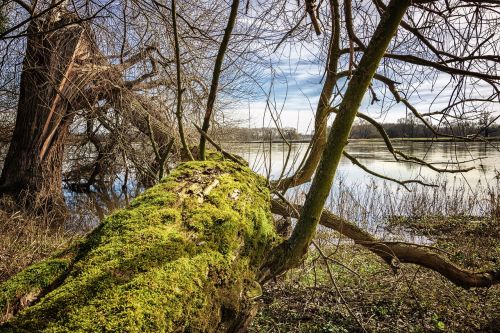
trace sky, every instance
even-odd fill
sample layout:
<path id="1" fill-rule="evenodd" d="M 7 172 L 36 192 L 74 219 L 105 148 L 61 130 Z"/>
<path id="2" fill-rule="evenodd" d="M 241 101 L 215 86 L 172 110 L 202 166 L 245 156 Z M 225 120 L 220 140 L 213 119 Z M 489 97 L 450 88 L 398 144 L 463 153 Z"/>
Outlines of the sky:
<path id="1" fill-rule="evenodd" d="M 265 127 L 274 126 L 274 122 L 270 116 L 269 105 L 266 101 L 266 95 L 271 91 L 270 105 L 274 112 L 280 114 L 281 127 L 294 127 L 301 133 L 309 133 L 313 130 L 314 114 L 322 87 L 324 62 L 316 58 L 319 53 L 318 45 L 321 45 L 319 39 L 286 48 L 279 54 L 270 53 L 270 67 L 261 69 L 265 72 L 264 77 L 274 77 L 255 89 L 260 92 L 260 96 L 254 96 L 237 104 L 228 112 L 230 119 L 240 121 L 240 126 L 249 127 Z M 405 76 L 405 80 L 410 80 L 414 82 L 421 80 L 406 98 L 421 113 L 437 111 L 447 106 L 456 83 L 448 74 L 430 75 L 424 79 L 416 79 L 411 77 L 411 73 L 398 73 Z M 393 100 L 386 99 L 379 103 L 371 104 L 371 98 L 367 92 L 359 111 L 366 113 L 381 122 L 389 123 L 405 117 L 409 113 L 402 103 L 395 104 Z M 467 97 L 480 98 L 485 98 L 491 94 L 491 87 L 483 82 L 468 86 L 465 90 Z M 500 111 L 498 100 L 496 104 L 489 105 L 489 110 L 498 115 Z M 400 92 L 405 92 L 404 83 L 399 88 Z M 380 99 L 383 94 L 380 90 L 377 95 Z M 406 66 L 409 72 L 413 70 L 410 66 Z"/>
<path id="2" fill-rule="evenodd" d="M 267 106 L 265 94 L 271 92 L 270 105 L 275 114 L 279 113 L 282 127 L 294 127 L 301 133 L 310 133 L 313 129 L 314 113 L 322 87 L 322 76 L 320 66 L 292 57 L 289 63 L 282 62 L 267 71 L 276 73 L 276 78 L 265 83 L 260 90 L 261 96 L 240 102 L 235 109 L 231 111 L 234 120 L 239 120 L 242 127 L 268 127 L 274 125 Z M 443 74 L 434 78 L 425 80 L 419 84 L 418 89 L 412 92 L 409 101 L 422 113 L 439 110 L 447 106 L 454 84 L 448 75 Z M 406 117 L 407 111 L 402 103 L 396 104 L 388 100 L 384 104 L 380 103 L 370 104 L 371 98 L 367 92 L 361 106 L 360 111 L 368 114 L 381 122 L 390 123 Z M 491 87 L 483 85 L 475 85 L 472 96 L 483 97 L 489 95 Z M 491 111 L 500 111 L 498 106 Z M 272 84 L 272 90 L 268 89 Z M 379 99 L 382 94 L 378 94 Z M 389 103 L 391 107 L 387 109 Z"/>

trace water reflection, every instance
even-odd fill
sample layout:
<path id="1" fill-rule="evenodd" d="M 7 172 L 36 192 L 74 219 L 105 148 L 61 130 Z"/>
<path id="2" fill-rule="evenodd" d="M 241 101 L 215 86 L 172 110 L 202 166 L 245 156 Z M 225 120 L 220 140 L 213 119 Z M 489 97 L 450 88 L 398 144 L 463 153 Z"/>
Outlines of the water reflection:
<path id="1" fill-rule="evenodd" d="M 455 216 L 460 215 L 489 215 L 496 205 L 500 192 L 500 183 L 498 169 L 500 155 L 498 143 L 485 143 L 416 142 L 394 141 L 394 148 L 412 156 L 422 159 L 438 168 L 445 169 L 462 169 L 474 167 L 471 171 L 464 173 L 439 173 L 421 165 L 405 162 L 398 162 L 387 149 L 383 141 L 365 140 L 353 140 L 346 150 L 368 168 L 376 172 L 399 180 L 418 179 L 439 187 L 410 186 L 411 191 L 406 190 L 396 183 L 386 181 L 368 174 L 353 164 L 346 158 L 342 159 L 333 185 L 325 206 L 337 214 L 356 223 L 361 227 L 385 239 L 400 240 L 421 243 L 428 243 L 428 239 L 414 235 L 403 230 L 396 234 L 387 231 L 385 225 L 388 217 L 395 216 L 415 217 L 439 214 Z M 275 180 L 280 176 L 288 154 L 288 146 L 283 143 L 265 144 L 251 143 L 226 146 L 230 151 L 245 158 L 254 170 Z M 292 174 L 301 162 L 308 148 L 308 143 L 298 143 L 291 146 L 289 161 L 284 175 Z M 303 202 L 310 184 L 304 184 L 286 192 L 289 199 L 296 202 Z"/>
<path id="2" fill-rule="evenodd" d="M 404 152 L 425 160 L 440 168 L 457 168 L 456 161 L 462 169 L 474 165 L 474 170 L 461 174 L 438 173 L 416 164 L 396 162 L 382 141 L 366 140 L 356 140 L 349 143 L 347 151 L 369 169 L 396 179 L 419 179 L 429 183 L 440 184 L 439 188 L 415 186 L 410 193 L 395 183 L 390 183 L 370 175 L 354 165 L 346 158 L 342 159 L 326 206 L 334 212 L 383 237 L 393 237 L 386 233 L 383 223 L 388 216 L 409 216 L 439 213 L 450 215 L 470 214 L 483 215 L 488 214 L 491 209 L 491 201 L 488 196 L 493 193 L 495 199 L 499 197 L 500 182 L 497 169 L 500 160 L 499 143 L 487 145 L 480 143 L 454 143 L 394 142 L 395 148 Z M 68 189 L 64 190 L 67 203 L 74 213 L 75 228 L 81 228 L 82 223 L 91 228 L 98 224 L 102 217 L 115 209 L 126 205 L 129 197 L 132 198 L 143 190 L 135 178 L 135 173 L 120 172 L 111 176 L 108 181 L 111 185 L 110 191 L 101 191 L 93 188 L 91 194 L 81 194 L 73 192 Z M 282 143 L 248 143 L 243 144 L 226 144 L 224 148 L 243 157 L 255 171 L 274 179 L 281 175 L 289 151 L 287 145 Z M 291 175 L 300 164 L 308 148 L 308 143 L 292 144 L 284 176 Z M 287 197 L 296 202 L 303 202 L 309 187 L 308 182 L 287 192 Z M 405 235 L 404 240 L 414 241 Z"/>
<path id="3" fill-rule="evenodd" d="M 453 181 L 458 177 L 462 183 L 474 186 L 479 182 L 491 182 L 498 176 L 498 165 L 500 161 L 500 143 L 458 142 L 418 142 L 394 141 L 394 148 L 432 164 L 437 168 L 450 170 L 459 168 L 464 169 L 474 166 L 474 170 L 464 173 L 455 174 L 449 173 L 439 173 L 428 168 L 414 163 L 396 161 L 393 156 L 387 149 L 383 141 L 373 140 L 353 140 L 348 145 L 346 150 L 368 168 L 374 171 L 400 180 L 417 179 L 429 182 L 444 181 L 442 180 Z M 245 144 L 232 144 L 228 146 L 229 150 L 245 158 L 254 170 L 264 175 L 269 175 L 272 180 L 280 176 L 288 154 L 288 146 L 283 143 L 247 143 Z M 367 174 L 344 157 L 341 161 L 337 175 L 353 185 L 370 184 L 374 181 L 383 182 Z M 307 143 L 296 143 L 291 146 L 289 162 L 285 174 L 291 174 L 300 163 L 306 153 L 308 145 Z"/>

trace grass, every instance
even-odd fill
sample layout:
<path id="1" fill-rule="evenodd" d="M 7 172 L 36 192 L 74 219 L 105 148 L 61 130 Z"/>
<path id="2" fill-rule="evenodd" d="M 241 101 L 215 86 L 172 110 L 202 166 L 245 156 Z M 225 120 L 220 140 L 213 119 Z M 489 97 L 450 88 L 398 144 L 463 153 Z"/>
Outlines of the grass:
<path id="1" fill-rule="evenodd" d="M 24 268 L 30 265 L 48 257 L 53 253 L 63 249 L 76 238 L 80 235 L 72 231 L 68 231 L 62 228 L 55 228 L 51 227 L 51 223 L 43 217 L 34 217 L 18 212 L 7 212 L 0 209 L 0 282 L 4 281 Z"/>
<path id="2" fill-rule="evenodd" d="M 500 332 L 500 289 L 498 285 L 487 289 L 466 290 L 455 286 L 434 272 L 412 265 L 404 265 L 396 275 L 376 257 L 362 248 L 346 243 L 335 245 L 324 241 L 323 252 L 331 255 L 329 263 L 333 281 L 329 274 L 325 263 L 315 250 L 311 250 L 302 267 L 291 271 L 268 287 L 261 301 L 261 309 L 250 332 L 363 332 L 363 328 L 370 332 Z M 466 267 L 479 269 L 499 264 L 500 256 L 500 238 L 493 236 L 500 231 L 499 220 L 483 220 L 483 227 L 471 233 L 468 227 L 451 234 L 435 232 L 435 218 L 427 221 L 418 230 L 435 240 L 437 246 L 446 248 L 452 259 Z M 464 234 L 469 235 L 465 242 Z"/>
<path id="3" fill-rule="evenodd" d="M 331 259 L 329 263 L 333 281 L 320 254 L 312 248 L 302 266 L 289 272 L 267 287 L 261 300 L 261 309 L 251 328 L 251 332 L 363 332 L 363 328 L 371 332 L 500 332 L 500 285 L 486 289 L 475 289 L 467 290 L 457 287 L 436 273 L 414 265 L 403 265 L 397 275 L 376 256 L 344 239 L 334 232 L 320 228 L 315 240 Z M 342 182 L 329 203 L 329 208 L 340 215 L 375 233 L 378 237 L 413 242 L 427 242 L 440 249 L 452 260 L 467 268 L 475 270 L 486 270 L 500 266 L 500 187 L 498 182 L 472 187 L 446 181 L 440 188 L 414 187 L 411 192 L 397 191 L 387 184 L 379 185 L 373 184 L 365 189 L 346 187 Z"/>

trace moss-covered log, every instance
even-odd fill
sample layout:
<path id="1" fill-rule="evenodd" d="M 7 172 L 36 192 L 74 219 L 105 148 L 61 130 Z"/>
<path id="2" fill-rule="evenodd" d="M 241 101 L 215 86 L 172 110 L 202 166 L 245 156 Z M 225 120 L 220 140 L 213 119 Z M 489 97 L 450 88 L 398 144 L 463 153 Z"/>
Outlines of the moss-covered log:
<path id="1" fill-rule="evenodd" d="M 31 266 L 0 285 L 0 309 L 2 317 L 0 332 L 213 332 L 235 331 L 252 306 L 252 298 L 259 294 L 260 287 L 256 281 L 257 270 L 276 238 L 270 212 L 269 193 L 265 186 L 265 181 L 247 168 L 228 161 L 187 162 L 178 167 L 169 177 L 134 200 L 128 208 L 120 210 L 110 216 L 93 232 L 78 244 L 46 261 Z"/>

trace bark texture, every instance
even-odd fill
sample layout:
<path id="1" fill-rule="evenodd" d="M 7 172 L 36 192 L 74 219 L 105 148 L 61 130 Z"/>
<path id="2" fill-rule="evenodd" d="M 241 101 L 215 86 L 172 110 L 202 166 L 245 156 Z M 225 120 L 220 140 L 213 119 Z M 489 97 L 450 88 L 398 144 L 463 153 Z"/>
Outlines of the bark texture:
<path id="1" fill-rule="evenodd" d="M 16 122 L 11 142 L 0 179 L 0 194 L 9 194 L 19 203 L 23 202 L 31 208 L 44 208 L 58 206 L 64 207 L 62 193 L 62 169 L 64 145 L 73 116 L 68 111 L 77 88 L 73 75 L 73 64 L 84 52 L 85 48 L 82 42 L 84 29 L 78 25 L 68 23 L 72 16 L 64 16 L 54 23 L 49 20 L 33 20 L 28 29 L 27 47 L 21 76 L 20 93 Z M 42 31 L 54 31 L 47 33 L 39 33 Z"/>
<path id="2" fill-rule="evenodd" d="M 226 161 L 187 162 L 178 167 L 169 177 L 134 200 L 128 208 L 118 211 L 106 219 L 95 231 L 73 247 L 43 262 L 30 267 L 0 285 L 0 309 L 4 323 L 0 325 L 1 332 L 235 332 L 248 323 L 247 318 L 255 313 L 252 299 L 260 295 L 261 287 L 256 281 L 259 267 L 270 248 L 277 240 L 270 212 L 269 193 L 265 186 L 265 180 L 245 167 Z"/>

